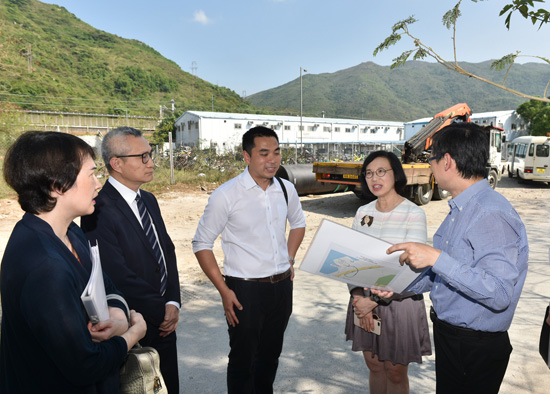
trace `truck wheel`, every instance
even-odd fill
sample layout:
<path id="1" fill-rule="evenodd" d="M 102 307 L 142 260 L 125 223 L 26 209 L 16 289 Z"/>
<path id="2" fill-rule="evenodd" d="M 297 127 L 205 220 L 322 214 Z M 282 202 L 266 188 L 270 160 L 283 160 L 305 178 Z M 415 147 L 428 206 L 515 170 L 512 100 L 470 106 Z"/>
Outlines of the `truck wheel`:
<path id="1" fill-rule="evenodd" d="M 513 178 L 514 176 L 513 172 L 511 171 L 509 165 L 507 168 L 508 176 L 509 178 Z"/>
<path id="2" fill-rule="evenodd" d="M 518 184 L 522 184 L 526 182 L 525 181 L 522 177 L 521 179 L 519 171 L 518 169 L 516 175 L 517 176 L 517 180 Z"/>
<path id="3" fill-rule="evenodd" d="M 495 189 L 498 183 L 498 175 L 496 171 L 494 170 L 490 170 L 487 178 L 488 182 L 492 189 Z"/>
<path id="4" fill-rule="evenodd" d="M 450 193 L 446 190 L 441 188 L 436 184 L 434 187 L 433 196 L 432 195 L 432 200 L 443 200 L 449 197 Z"/>
<path id="5" fill-rule="evenodd" d="M 420 185 L 417 185 L 416 188 L 414 198 L 414 202 L 418 205 L 426 205 L 431 199 L 433 194 L 433 190 L 431 186 L 431 184 L 424 184 Z"/>

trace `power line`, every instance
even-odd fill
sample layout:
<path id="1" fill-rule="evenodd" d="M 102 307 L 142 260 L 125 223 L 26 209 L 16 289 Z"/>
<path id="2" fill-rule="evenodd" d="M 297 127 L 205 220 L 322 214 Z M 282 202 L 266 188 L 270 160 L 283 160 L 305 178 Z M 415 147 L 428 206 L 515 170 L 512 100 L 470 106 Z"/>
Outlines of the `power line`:
<path id="1" fill-rule="evenodd" d="M 0 92 L 0 95 L 8 96 L 29 97 L 44 98 L 53 99 L 76 100 L 89 101 L 112 102 L 136 103 L 158 103 L 158 101 L 140 100 L 127 100 L 119 99 L 121 100 L 107 99 L 91 99 L 87 98 L 67 97 L 43 96 L 39 95 L 21 94 L 12 93 L 4 92 Z"/>
<path id="2" fill-rule="evenodd" d="M 74 108 L 96 108 L 100 109 L 107 108 L 112 108 L 108 106 L 94 106 L 82 105 L 78 105 L 70 104 L 72 105 L 64 104 L 44 103 L 28 102 L 24 102 L 2 101 L 2 102 L 10 104 L 26 105 L 41 106 L 52 106 Z M 140 108 L 135 108 L 138 109 Z"/>

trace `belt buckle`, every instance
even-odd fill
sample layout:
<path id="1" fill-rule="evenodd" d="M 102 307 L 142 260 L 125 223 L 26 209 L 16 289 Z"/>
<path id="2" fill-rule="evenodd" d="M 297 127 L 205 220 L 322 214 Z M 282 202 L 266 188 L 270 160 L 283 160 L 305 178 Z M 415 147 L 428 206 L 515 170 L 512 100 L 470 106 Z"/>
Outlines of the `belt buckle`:
<path id="1" fill-rule="evenodd" d="M 271 275 L 270 277 L 269 275 L 269 279 L 271 284 L 276 283 L 275 281 L 274 283 L 274 278 L 278 275 Z"/>

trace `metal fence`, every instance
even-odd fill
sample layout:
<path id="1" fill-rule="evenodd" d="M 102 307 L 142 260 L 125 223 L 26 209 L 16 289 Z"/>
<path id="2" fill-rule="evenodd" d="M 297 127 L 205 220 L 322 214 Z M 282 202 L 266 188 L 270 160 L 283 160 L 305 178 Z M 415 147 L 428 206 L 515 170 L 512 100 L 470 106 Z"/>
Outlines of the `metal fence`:
<path id="1" fill-rule="evenodd" d="M 354 161 L 363 161 L 365 157 L 372 152 L 380 150 L 391 151 L 400 157 L 403 143 L 309 143 L 299 144 L 281 143 L 282 164 L 301 164 L 317 162 Z"/>

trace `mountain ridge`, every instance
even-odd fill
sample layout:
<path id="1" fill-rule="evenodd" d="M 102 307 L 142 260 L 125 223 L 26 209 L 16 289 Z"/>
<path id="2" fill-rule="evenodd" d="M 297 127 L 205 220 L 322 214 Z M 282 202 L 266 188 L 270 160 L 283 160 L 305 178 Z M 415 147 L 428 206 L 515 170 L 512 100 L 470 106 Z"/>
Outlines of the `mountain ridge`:
<path id="1" fill-rule="evenodd" d="M 326 117 L 337 117 L 401 121 L 433 116 L 434 114 L 459 102 L 467 102 L 474 112 L 482 112 L 514 109 L 527 100 L 472 78 L 465 77 L 438 64 L 420 61 L 409 61 L 405 66 L 393 69 L 388 66 L 380 66 L 373 62 L 365 62 L 349 68 L 331 73 L 307 74 L 303 77 L 303 116 L 321 116 L 323 110 Z M 514 64 L 507 78 L 507 86 L 531 95 L 540 95 L 550 79 L 550 66 L 539 63 Z M 299 112 L 300 79 L 298 78 L 283 85 L 249 96 L 248 100 L 254 105 L 292 113 Z M 504 78 L 505 73 L 490 70 L 491 60 L 478 63 L 458 62 L 461 66 L 479 76 L 498 82 Z"/>

